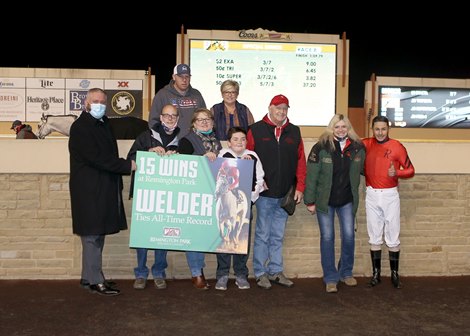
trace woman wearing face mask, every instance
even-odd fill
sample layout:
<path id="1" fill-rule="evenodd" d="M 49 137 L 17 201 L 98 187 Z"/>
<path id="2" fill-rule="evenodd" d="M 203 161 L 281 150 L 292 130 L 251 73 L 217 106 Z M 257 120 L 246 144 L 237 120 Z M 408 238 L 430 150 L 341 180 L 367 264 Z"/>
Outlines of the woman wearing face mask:
<path id="1" fill-rule="evenodd" d="M 194 113 L 191 122 L 191 128 L 188 134 L 179 141 L 179 147 L 178 152 L 182 154 L 199 155 L 206 156 L 209 160 L 214 161 L 222 148 L 220 141 L 216 137 L 214 130 L 214 121 L 212 113 L 207 108 L 199 108 Z M 192 281 L 194 286 L 199 289 L 209 289 L 209 285 L 204 276 L 203 272 L 203 268 L 205 265 L 205 258 L 204 253 L 198 252 L 187 252 L 188 263 L 190 267 L 192 276 Z"/>
<path id="2" fill-rule="evenodd" d="M 88 91 L 86 99 L 86 109 L 71 126 L 68 145 L 70 156 L 70 174 L 69 185 L 71 204 L 73 233 L 81 237 L 82 249 L 82 259 L 81 286 L 88 289 L 93 293 L 107 296 L 111 296 L 120 294 L 114 283 L 105 279 L 102 269 L 102 254 L 106 235 L 117 233 L 128 228 L 122 197 L 122 175 L 129 175 L 136 167 L 135 161 L 119 157 L 117 142 L 105 113 L 107 96 L 103 89 L 93 88 Z"/>
<path id="3" fill-rule="evenodd" d="M 311 150 L 307 162 L 306 188 L 304 194 L 304 202 L 307 206 L 307 210 L 313 215 L 317 215 L 320 231 L 320 241 L 321 263 L 323 271 L 323 280 L 326 285 L 326 293 L 337 293 L 337 285 L 340 280 L 348 286 L 356 286 L 357 282 L 354 278 L 352 273 L 354 262 L 355 238 L 355 217 L 358 207 L 359 199 L 358 190 L 360 182 L 360 176 L 363 171 L 365 156 L 365 150 L 361 140 L 355 132 L 348 118 L 341 114 L 336 114 L 331 120 L 325 131 Z M 335 261 L 335 227 L 334 222 L 335 212 L 338 216 L 341 240 L 341 254 L 337 265 Z"/>

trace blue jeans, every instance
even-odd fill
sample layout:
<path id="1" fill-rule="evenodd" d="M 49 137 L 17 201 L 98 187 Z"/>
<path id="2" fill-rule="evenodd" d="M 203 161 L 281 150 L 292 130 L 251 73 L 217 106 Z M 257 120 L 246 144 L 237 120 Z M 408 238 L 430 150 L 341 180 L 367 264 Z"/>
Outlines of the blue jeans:
<path id="1" fill-rule="evenodd" d="M 233 254 L 221 253 L 217 255 L 217 265 L 216 278 L 218 279 L 225 275 L 229 275 L 230 268 L 232 259 L 233 259 L 233 266 L 234 272 L 236 276 L 244 277 L 248 277 L 248 269 L 247 265 L 248 258 L 248 254 Z"/>
<path id="2" fill-rule="evenodd" d="M 152 273 L 154 279 L 159 278 L 165 278 L 166 276 L 165 270 L 168 266 L 166 258 L 167 254 L 167 250 L 155 249 L 154 252 L 155 257 L 155 261 L 151 269 Z M 149 274 L 149 270 L 147 266 L 147 253 L 150 249 L 141 248 L 136 249 L 137 259 L 137 266 L 134 270 L 135 277 L 147 279 Z"/>
<path id="3" fill-rule="evenodd" d="M 159 278 L 166 278 L 166 274 L 165 271 L 168 266 L 166 258 L 167 254 L 167 250 L 154 249 L 155 255 L 155 262 L 151 268 L 153 277 L 154 279 Z M 194 252 L 188 251 L 186 253 L 186 257 L 192 276 L 200 276 L 202 273 L 202 268 L 205 267 L 205 254 L 200 252 Z M 149 270 L 146 265 L 147 261 L 147 255 L 148 249 L 142 248 L 136 249 L 137 255 L 138 266 L 134 268 L 135 278 L 143 278 L 147 279 L 149 274 Z"/>
<path id="4" fill-rule="evenodd" d="M 282 250 L 286 223 L 288 218 L 288 214 L 280 205 L 282 198 L 273 198 L 260 196 L 256 202 L 257 215 L 254 244 L 253 259 L 254 274 L 257 278 L 264 274 L 275 274 L 283 271 L 283 254 Z"/>
<path id="5" fill-rule="evenodd" d="M 328 206 L 328 213 L 317 211 L 317 218 L 319 223 L 320 233 L 320 241 L 321 261 L 323 272 L 323 281 L 326 283 L 338 283 L 339 280 L 352 276 L 352 271 L 354 263 L 355 235 L 353 209 L 353 204 L 349 203 L 339 207 Z M 341 253 L 337 270 L 335 259 L 335 232 L 334 219 L 335 213 L 338 214 L 341 239 Z"/>
<path id="6" fill-rule="evenodd" d="M 205 266 L 205 254 L 201 252 L 197 252 L 187 251 L 186 254 L 187 262 L 191 272 L 192 277 L 196 277 L 202 275 L 202 270 Z"/>

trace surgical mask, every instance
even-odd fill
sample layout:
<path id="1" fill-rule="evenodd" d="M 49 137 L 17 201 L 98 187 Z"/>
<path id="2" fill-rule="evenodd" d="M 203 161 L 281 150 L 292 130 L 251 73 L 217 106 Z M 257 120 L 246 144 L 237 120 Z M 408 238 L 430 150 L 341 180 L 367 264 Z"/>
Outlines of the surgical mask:
<path id="1" fill-rule="evenodd" d="M 105 114 L 106 109 L 106 105 L 102 104 L 90 104 L 90 113 L 93 117 L 97 119 L 101 119 Z"/>
<path id="2" fill-rule="evenodd" d="M 162 121 L 163 122 L 161 122 L 165 132 L 169 134 L 171 134 L 176 128 L 177 127 L 176 124 L 172 127 L 169 127 L 166 123 Z"/>
<path id="3" fill-rule="evenodd" d="M 204 134 L 204 135 L 208 135 L 212 133 L 212 129 L 207 131 L 202 131 L 198 130 L 198 132 Z"/>

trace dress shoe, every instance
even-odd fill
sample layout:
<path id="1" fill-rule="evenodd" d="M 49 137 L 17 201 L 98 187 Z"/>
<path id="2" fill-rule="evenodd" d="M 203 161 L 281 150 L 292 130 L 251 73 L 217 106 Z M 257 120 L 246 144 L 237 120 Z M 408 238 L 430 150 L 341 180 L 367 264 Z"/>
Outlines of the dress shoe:
<path id="1" fill-rule="evenodd" d="M 106 284 L 104 283 L 99 283 L 101 284 L 91 285 L 90 284 L 89 289 L 91 293 L 96 293 L 100 295 L 107 296 L 115 296 L 120 294 L 120 290 L 106 286 Z"/>
<path id="2" fill-rule="evenodd" d="M 83 279 L 80 279 L 80 285 L 82 288 L 89 289 L 90 285 L 88 281 Z M 109 287 L 113 288 L 117 285 L 116 282 L 107 280 L 105 280 L 104 283 L 107 287 Z"/>
<path id="3" fill-rule="evenodd" d="M 204 276 L 205 275 L 199 275 L 201 276 L 192 277 L 192 282 L 195 288 L 199 289 L 208 290 L 210 287 L 209 283 L 206 280 Z"/>

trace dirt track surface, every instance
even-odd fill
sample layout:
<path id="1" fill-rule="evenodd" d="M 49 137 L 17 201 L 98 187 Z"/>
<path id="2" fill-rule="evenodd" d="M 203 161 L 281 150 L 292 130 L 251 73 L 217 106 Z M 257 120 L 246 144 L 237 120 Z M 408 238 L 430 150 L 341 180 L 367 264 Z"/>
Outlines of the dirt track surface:
<path id="1" fill-rule="evenodd" d="M 112 336 L 155 335 L 220 335 L 224 336 L 281 335 L 468 335 L 470 331 L 470 276 L 460 277 L 423 277 L 401 278 L 404 286 L 401 290 L 393 288 L 389 278 L 384 278 L 379 286 L 371 289 L 366 286 L 368 279 L 358 278 L 359 283 L 357 287 L 338 286 L 339 292 L 335 294 L 326 293 L 321 279 L 294 279 L 295 285 L 292 289 L 275 285 L 269 290 L 258 289 L 253 279 L 249 279 L 252 287 L 248 290 L 239 290 L 231 278 L 227 292 L 214 290 L 215 280 L 210 280 L 212 287 L 209 291 L 195 290 L 189 280 L 169 280 L 167 290 L 157 290 L 150 279 L 145 290 L 133 290 L 133 280 L 117 280 L 122 295 L 111 297 L 104 297 L 79 287 L 78 280 L 0 280 L 0 336 L 22 335 L 108 335 Z"/>

